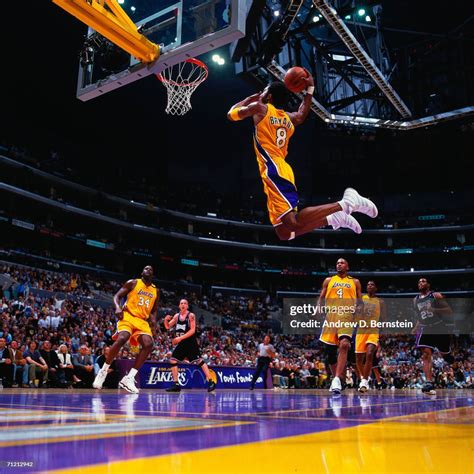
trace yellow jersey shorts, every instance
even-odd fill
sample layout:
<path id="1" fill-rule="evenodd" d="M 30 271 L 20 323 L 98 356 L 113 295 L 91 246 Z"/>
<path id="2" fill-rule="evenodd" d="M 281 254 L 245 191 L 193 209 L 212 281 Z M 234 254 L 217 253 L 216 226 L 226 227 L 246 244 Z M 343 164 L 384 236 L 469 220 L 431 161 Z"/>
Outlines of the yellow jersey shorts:
<path id="1" fill-rule="evenodd" d="M 356 335 L 355 348 L 355 353 L 366 353 L 366 345 L 371 344 L 377 346 L 379 339 L 379 333 L 359 333 Z"/>
<path id="2" fill-rule="evenodd" d="M 256 148 L 258 152 L 257 159 L 260 157 L 259 165 L 265 194 L 267 197 L 267 207 L 270 221 L 273 226 L 282 225 L 281 218 L 288 213 L 297 209 L 299 199 L 293 171 L 291 167 L 284 159 L 270 156 L 256 140 Z"/>
<path id="3" fill-rule="evenodd" d="M 150 328 L 148 321 L 141 318 L 138 318 L 125 311 L 124 311 L 123 315 L 123 319 L 118 321 L 117 326 L 117 332 L 112 339 L 116 339 L 118 337 L 118 333 L 125 331 L 131 335 L 129 340 L 130 346 L 138 346 L 139 342 L 138 340 L 139 336 L 143 334 L 148 335 L 153 338 L 153 335 Z"/>
<path id="4" fill-rule="evenodd" d="M 355 329 L 349 325 L 354 322 L 354 316 L 352 313 L 340 314 L 331 313 L 327 315 L 319 340 L 324 343 L 331 345 L 339 345 L 339 337 L 345 336 L 351 338 L 354 330 Z"/>

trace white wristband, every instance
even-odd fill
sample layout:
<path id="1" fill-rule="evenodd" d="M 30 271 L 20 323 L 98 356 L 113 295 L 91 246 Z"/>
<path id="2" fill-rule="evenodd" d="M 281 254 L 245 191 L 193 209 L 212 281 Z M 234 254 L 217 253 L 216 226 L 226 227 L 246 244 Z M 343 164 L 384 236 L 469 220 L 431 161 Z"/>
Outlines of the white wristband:
<path id="1" fill-rule="evenodd" d="M 314 86 L 310 86 L 306 89 L 306 93 L 312 95 L 314 92 Z"/>

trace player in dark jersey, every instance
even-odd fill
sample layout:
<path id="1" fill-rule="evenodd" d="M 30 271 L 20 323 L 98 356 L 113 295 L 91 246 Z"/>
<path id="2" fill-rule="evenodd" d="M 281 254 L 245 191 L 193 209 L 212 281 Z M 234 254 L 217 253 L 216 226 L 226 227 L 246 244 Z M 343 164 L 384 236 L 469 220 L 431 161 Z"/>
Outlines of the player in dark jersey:
<path id="1" fill-rule="evenodd" d="M 449 332 L 446 327 L 447 319 L 452 313 L 452 311 L 441 293 L 431 291 L 430 284 L 426 278 L 420 278 L 418 282 L 418 288 L 420 292 L 414 299 L 414 307 L 418 320 L 414 331 L 417 335 L 416 347 L 422 350 L 423 370 L 426 378 L 426 382 L 422 388 L 422 392 L 432 395 L 436 394 L 433 383 L 432 362 L 432 355 L 434 350 L 438 350 L 445 360 L 449 363 L 453 362 L 453 358 L 450 354 L 450 341 Z"/>
<path id="2" fill-rule="evenodd" d="M 190 363 L 194 363 L 201 367 L 205 375 L 208 382 L 208 392 L 215 390 L 216 384 L 212 379 L 208 366 L 204 362 L 201 357 L 196 336 L 196 324 L 195 315 L 188 310 L 189 304 L 186 299 L 181 299 L 179 306 L 180 311 L 173 316 L 167 315 L 164 321 L 164 325 L 167 330 L 174 329 L 174 337 L 172 342 L 175 346 L 170 361 L 174 385 L 166 390 L 169 392 L 180 392 L 181 388 L 178 379 L 178 362 L 187 361 Z"/>

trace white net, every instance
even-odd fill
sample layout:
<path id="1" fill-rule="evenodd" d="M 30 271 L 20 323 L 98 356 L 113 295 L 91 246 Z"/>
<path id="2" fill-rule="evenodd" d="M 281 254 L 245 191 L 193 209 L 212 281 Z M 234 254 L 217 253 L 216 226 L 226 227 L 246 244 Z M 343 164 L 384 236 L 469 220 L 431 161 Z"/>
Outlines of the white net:
<path id="1" fill-rule="evenodd" d="M 206 65 L 200 61 L 195 59 L 189 59 L 185 61 L 169 67 L 161 72 L 158 77 L 167 89 L 168 102 L 165 110 L 168 114 L 181 116 L 185 114 L 192 108 L 190 99 L 193 93 L 200 84 L 207 78 L 208 72 Z"/>

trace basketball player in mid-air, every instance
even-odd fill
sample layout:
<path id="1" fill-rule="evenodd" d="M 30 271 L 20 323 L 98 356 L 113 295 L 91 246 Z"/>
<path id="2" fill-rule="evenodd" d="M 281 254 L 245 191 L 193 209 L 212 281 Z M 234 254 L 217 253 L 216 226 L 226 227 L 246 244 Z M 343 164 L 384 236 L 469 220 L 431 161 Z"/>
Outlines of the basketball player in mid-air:
<path id="1" fill-rule="evenodd" d="M 382 316 L 382 320 L 386 319 L 386 310 L 384 301 L 377 297 L 377 288 L 374 281 L 369 281 L 366 288 L 367 294 L 362 297 L 363 306 L 360 319 L 366 323 L 363 328 L 360 322 L 356 337 L 355 345 L 356 363 L 361 380 L 358 390 L 363 393 L 369 389 L 368 378 L 372 371 L 373 364 L 379 341 L 379 330 L 376 328 L 371 328 L 371 321 L 378 322 Z"/>
<path id="2" fill-rule="evenodd" d="M 208 392 L 212 392 L 216 388 L 216 384 L 212 378 L 208 367 L 201 357 L 196 335 L 196 319 L 194 313 L 189 312 L 189 302 L 185 299 L 181 299 L 179 306 L 179 312 L 172 317 L 168 314 L 164 320 L 164 325 L 167 330 L 174 329 L 174 336 L 172 343 L 176 346 L 173 351 L 170 360 L 172 374 L 174 383 L 172 387 L 169 388 L 165 391 L 172 392 L 180 392 L 181 388 L 179 383 L 178 374 L 178 362 L 187 361 L 198 365 L 203 371 L 208 383 Z"/>
<path id="3" fill-rule="evenodd" d="M 124 389 L 131 393 L 140 393 L 135 384 L 135 377 L 153 348 L 153 338 L 151 329 L 147 320 L 151 317 L 156 321 L 156 316 L 158 307 L 159 291 L 152 281 L 154 271 L 151 266 L 145 266 L 140 278 L 127 281 L 114 297 L 115 313 L 118 319 L 117 328 L 117 337 L 101 369 L 98 373 L 93 383 L 94 388 L 101 389 L 107 375 L 107 371 L 120 350 L 129 340 L 131 345 L 141 344 L 141 349 L 136 358 L 134 366 L 130 371 L 119 383 L 119 387 Z M 122 306 L 122 301 L 126 296 L 126 302 Z"/>
<path id="4" fill-rule="evenodd" d="M 449 331 L 446 327 L 449 316 L 452 315 L 452 310 L 441 293 L 431 291 L 431 286 L 426 278 L 419 278 L 418 285 L 419 294 L 415 297 L 413 302 L 416 315 L 418 319 L 417 324 L 414 330 L 417 334 L 417 340 L 416 347 L 421 349 L 423 364 L 423 369 L 426 381 L 422 388 L 422 392 L 431 395 L 436 395 L 433 382 L 432 355 L 434 350 L 438 350 L 446 362 L 450 363 L 454 362 L 454 358 L 450 353 L 450 340 Z"/>
<path id="5" fill-rule="evenodd" d="M 340 394 L 342 390 L 341 378 L 345 372 L 353 332 L 354 314 L 359 311 L 361 304 L 361 285 L 359 280 L 348 275 L 349 267 L 348 261 L 340 257 L 336 264 L 337 274 L 324 280 L 318 303 L 320 307 L 324 306 L 332 309 L 327 316 L 320 336 L 333 377 L 329 391 L 336 395 Z"/>
<path id="6" fill-rule="evenodd" d="M 286 161 L 289 140 L 294 132 L 294 127 L 304 122 L 310 110 L 314 85 L 313 78 L 308 73 L 305 96 L 297 112 L 287 112 L 283 109 L 287 106 L 288 92 L 283 83 L 275 82 L 266 87 L 262 93 L 255 94 L 232 106 L 228 113 L 229 120 L 236 121 L 252 117 L 255 127 L 254 144 L 259 170 L 267 200 L 267 206 L 270 220 L 280 240 L 290 240 L 320 227 L 331 225 L 334 229 L 348 228 L 357 233 L 362 233 L 361 226 L 351 214 L 356 211 L 375 218 L 379 212 L 373 202 L 361 196 L 353 188 L 347 188 L 341 201 L 297 210 L 298 195 L 292 168 Z"/>

